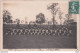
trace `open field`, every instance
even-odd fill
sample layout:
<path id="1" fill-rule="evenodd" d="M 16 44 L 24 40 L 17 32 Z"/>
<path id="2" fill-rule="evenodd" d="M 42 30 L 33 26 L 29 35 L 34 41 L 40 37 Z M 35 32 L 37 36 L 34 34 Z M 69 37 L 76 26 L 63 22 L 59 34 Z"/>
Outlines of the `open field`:
<path id="1" fill-rule="evenodd" d="M 77 43 L 76 39 L 77 35 L 76 32 L 77 34 L 76 26 L 59 26 L 59 25 L 54 27 L 51 25 L 48 26 L 48 25 L 35 26 L 35 28 L 32 24 L 32 26 L 24 25 L 20 25 L 20 27 L 16 27 L 16 25 L 4 25 L 3 30 L 3 48 L 6 49 L 23 49 L 27 48 L 25 49 L 35 48 L 33 49 L 40 48 L 75 48 L 73 49 L 77 48 L 76 44 L 77 46 L 76 41 Z M 9 34 L 5 34 L 9 31 L 7 30 L 13 30 L 14 29 L 18 30 L 17 29 L 23 30 L 24 29 L 28 29 L 29 30 L 34 29 L 35 32 L 35 29 L 41 30 L 39 29 L 46 31 L 46 30 L 50 31 L 51 30 L 55 31 L 58 30 L 56 31 L 62 30 L 67 32 L 63 35 L 62 36 L 63 31 L 60 35 L 60 33 L 61 32 L 52 33 L 50 32 L 52 34 L 47 34 L 47 32 L 46 32 L 42 34 L 41 35 L 42 32 L 39 33 L 41 34 L 35 34 L 34 36 L 34 32 L 32 35 L 31 33 L 33 32 L 26 32 L 30 34 L 24 34 L 20 32 L 22 34 L 19 34 L 16 32 L 15 31 L 16 35 L 13 34 L 15 33 L 12 33 L 14 31 L 7 33 Z M 68 32 L 70 29 L 72 31 L 70 35 Z M 65 27 L 67 29 L 61 29 Z M 68 31 L 65 30 L 69 29 L 68 30 Z M 57 35 L 58 33 L 59 33 L 59 35 Z M 69 36 L 66 35 L 69 34 Z M 23 32 L 25 32 L 24 30 Z M 12 34 L 11 36 L 11 32 Z M 54 34 L 56 35 L 53 35 Z"/>

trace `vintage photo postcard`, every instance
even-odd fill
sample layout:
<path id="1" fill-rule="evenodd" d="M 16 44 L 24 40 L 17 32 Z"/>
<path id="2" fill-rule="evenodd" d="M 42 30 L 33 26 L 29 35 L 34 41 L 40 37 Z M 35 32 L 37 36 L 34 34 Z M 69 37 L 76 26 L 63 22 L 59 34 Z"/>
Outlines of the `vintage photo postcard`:
<path id="1" fill-rule="evenodd" d="M 1 22 L 0 25 L 1 26 L 0 31 L 1 31 L 0 38 L 0 50 L 6 50 L 4 51 L 13 50 L 53 50 L 51 51 L 56 50 L 78 50 L 80 49 L 79 45 L 80 41 L 79 43 L 80 37 L 79 31 L 80 27 L 79 27 L 80 22 L 79 13 L 79 0 L 73 0 L 75 1 L 69 0 L 65 0 L 67 1 L 61 0 L 36 0 L 30 1 L 32 0 L 24 1 L 9 1 L 11 0 L 3 1 L 5 0 L 1 1 L 1 7 L 0 5 L 1 10 L 0 21 Z"/>

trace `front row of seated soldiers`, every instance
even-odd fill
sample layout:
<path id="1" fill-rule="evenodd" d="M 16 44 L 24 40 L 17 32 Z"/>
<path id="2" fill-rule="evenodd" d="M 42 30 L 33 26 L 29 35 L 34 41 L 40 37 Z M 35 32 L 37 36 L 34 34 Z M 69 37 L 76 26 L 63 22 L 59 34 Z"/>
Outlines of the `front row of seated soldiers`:
<path id="1" fill-rule="evenodd" d="M 72 30 L 69 30 L 68 28 L 62 27 L 64 28 L 51 29 L 38 29 L 40 28 L 36 29 L 31 29 L 33 28 L 29 29 L 12 29 L 8 30 L 5 34 L 7 35 L 11 34 L 9 35 L 55 35 L 62 36 L 67 35 L 68 36 L 72 34 Z"/>

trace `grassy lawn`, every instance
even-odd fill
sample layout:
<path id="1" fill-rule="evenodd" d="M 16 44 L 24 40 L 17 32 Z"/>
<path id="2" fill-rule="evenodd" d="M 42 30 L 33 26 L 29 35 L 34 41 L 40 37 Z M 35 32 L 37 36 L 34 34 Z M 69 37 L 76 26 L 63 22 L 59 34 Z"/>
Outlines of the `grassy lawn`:
<path id="1" fill-rule="evenodd" d="M 76 36 L 78 35 L 76 34 L 76 26 L 63 26 L 66 27 L 72 30 L 72 35 L 68 37 L 65 35 L 63 36 L 60 35 L 60 36 L 58 36 L 56 35 L 56 36 L 53 36 L 53 35 L 6 35 L 6 34 L 3 35 L 3 47 L 4 49 L 25 49 L 26 48 L 27 49 L 33 48 L 36 49 L 36 48 L 76 48 Z M 13 29 L 13 28 L 16 28 L 15 25 L 6 25 L 6 26 L 4 26 L 4 30 L 3 31 L 6 31 L 5 29 L 7 28 L 7 29 L 10 29 L 11 28 Z M 45 26 L 40 26 L 39 28 L 45 28 L 45 29 L 50 27 L 50 29 L 52 29 L 52 26 L 47 26 L 46 24 Z M 27 25 L 24 26 L 24 25 L 21 26 L 21 28 L 25 28 L 25 29 L 29 27 Z M 62 28 L 59 26 L 54 27 L 55 30 L 56 28 Z M 47 27 L 45 28 L 45 27 Z M 31 28 L 32 28 L 32 27 Z"/>

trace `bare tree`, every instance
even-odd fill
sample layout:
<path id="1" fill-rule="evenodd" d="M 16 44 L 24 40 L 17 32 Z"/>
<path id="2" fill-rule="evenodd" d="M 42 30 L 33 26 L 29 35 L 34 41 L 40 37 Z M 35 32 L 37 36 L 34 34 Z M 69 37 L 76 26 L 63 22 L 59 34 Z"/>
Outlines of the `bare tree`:
<path id="1" fill-rule="evenodd" d="M 69 20 L 73 17 L 71 16 L 73 15 L 69 14 L 64 15 L 66 16 L 67 20 Z"/>
<path id="2" fill-rule="evenodd" d="M 60 25 L 62 25 L 62 19 L 61 21 L 62 17 L 62 14 L 64 14 L 60 11 L 59 13 Z"/>
<path id="3" fill-rule="evenodd" d="M 56 6 L 58 6 L 58 3 L 52 3 L 52 4 L 47 6 L 47 9 L 50 9 L 53 16 L 53 25 L 55 25 L 55 17 L 59 9 L 60 8 Z"/>
<path id="4" fill-rule="evenodd" d="M 67 14 L 65 15 L 67 19 L 66 20 L 67 25 L 69 25 L 70 21 L 72 17 L 72 15 L 71 14 Z"/>

